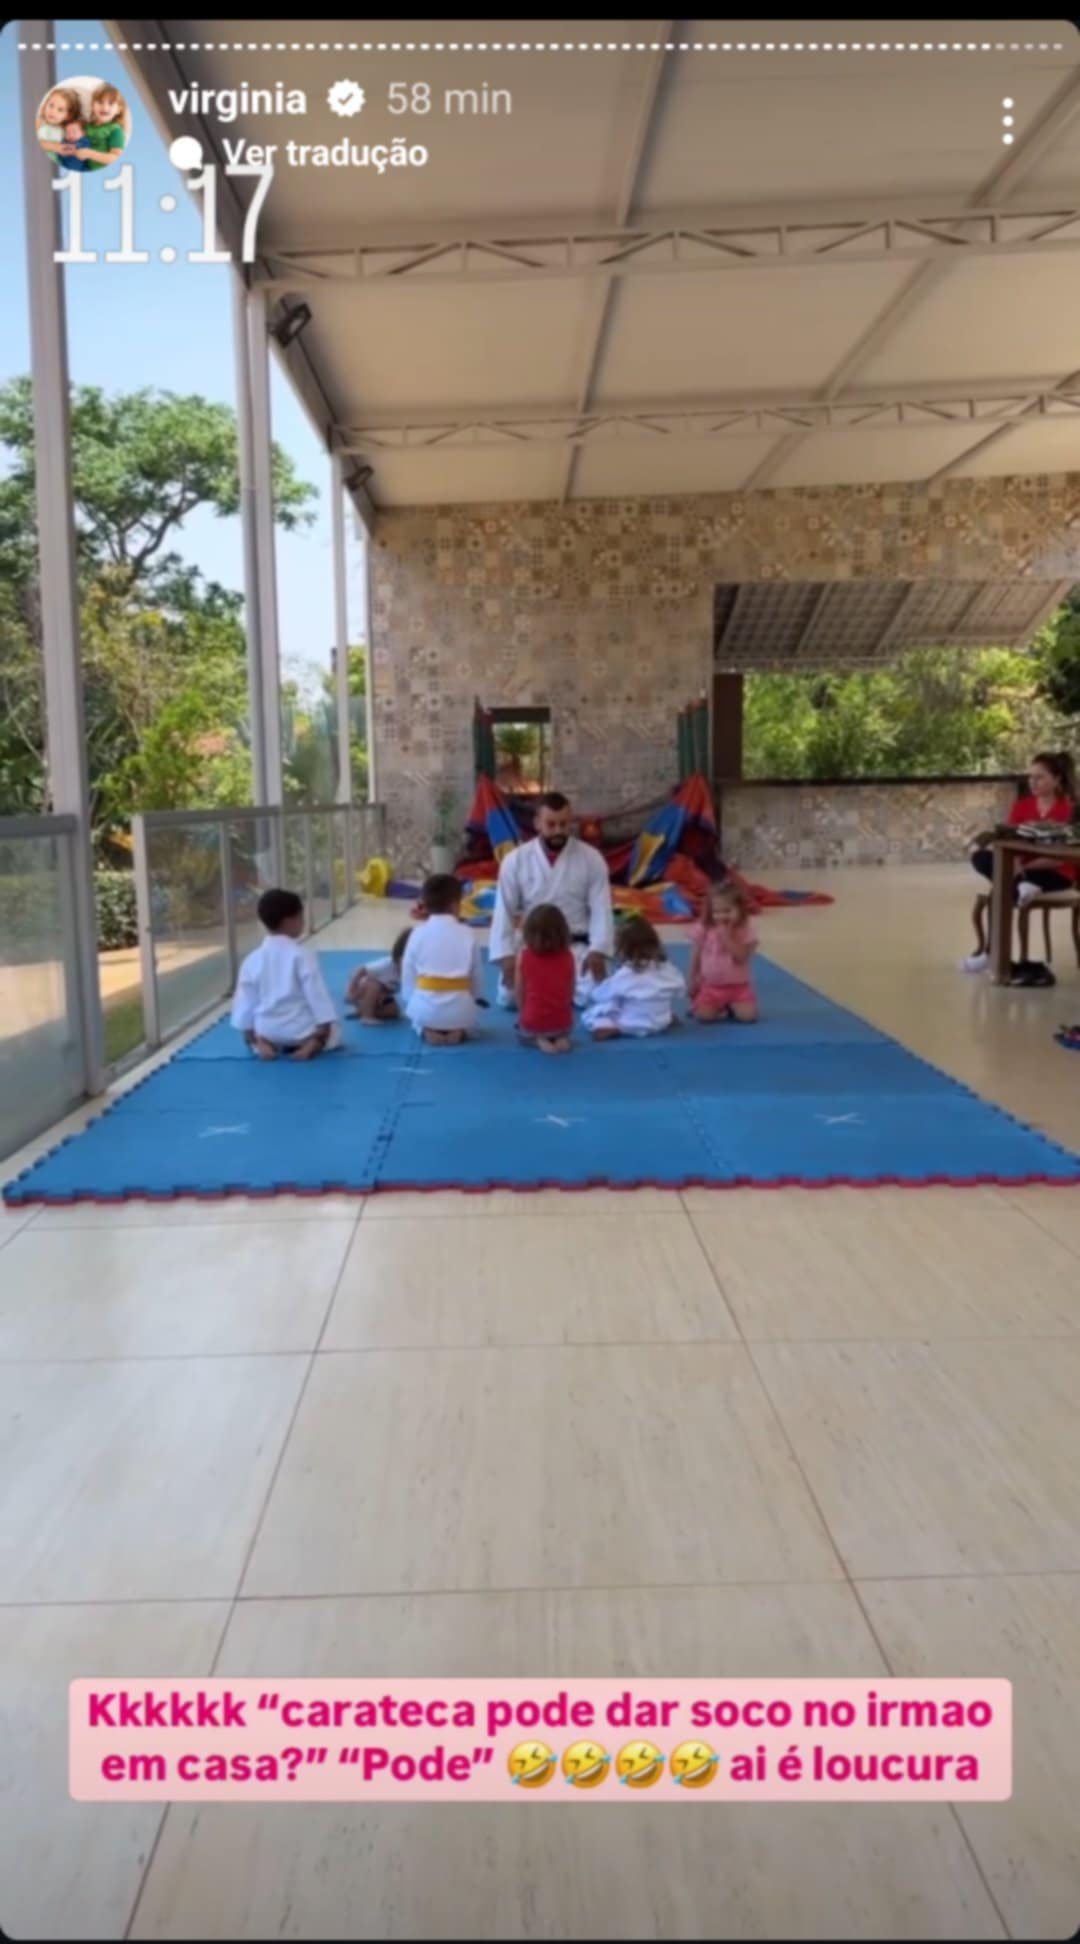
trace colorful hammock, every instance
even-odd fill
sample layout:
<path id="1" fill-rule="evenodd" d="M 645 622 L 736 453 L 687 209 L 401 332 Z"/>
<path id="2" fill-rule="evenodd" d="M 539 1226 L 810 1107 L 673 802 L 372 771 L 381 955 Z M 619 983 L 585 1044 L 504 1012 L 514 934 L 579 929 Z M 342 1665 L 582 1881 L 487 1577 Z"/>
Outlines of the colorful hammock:
<path id="1" fill-rule="evenodd" d="M 579 820 L 580 836 L 603 852 L 612 878 L 612 899 L 617 918 L 640 916 L 657 925 L 692 922 L 699 914 L 705 894 L 712 883 L 729 880 L 740 884 L 748 893 L 756 910 L 803 904 L 822 905 L 833 902 L 825 893 L 777 891 L 749 882 L 724 866 L 719 856 L 715 812 L 708 784 L 699 773 L 687 777 L 664 802 L 618 812 L 606 818 L 586 815 Z M 464 886 L 462 918 L 476 927 L 490 924 L 494 906 L 494 884 L 502 858 L 531 835 L 528 806 L 516 809 L 488 775 L 480 774 L 467 822 L 467 849 L 455 869 Z M 650 812 L 633 835 L 616 834 L 643 812 Z M 418 886 L 392 885 L 391 895 L 419 896 Z"/>

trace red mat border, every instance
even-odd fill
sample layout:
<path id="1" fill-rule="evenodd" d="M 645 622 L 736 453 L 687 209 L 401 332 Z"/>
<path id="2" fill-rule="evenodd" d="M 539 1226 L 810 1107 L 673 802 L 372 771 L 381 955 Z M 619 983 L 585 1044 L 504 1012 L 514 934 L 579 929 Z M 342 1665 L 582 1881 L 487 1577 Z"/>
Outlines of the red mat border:
<path id="1" fill-rule="evenodd" d="M 333 1195 L 361 1202 L 379 1196 L 408 1194 L 431 1195 L 448 1193 L 475 1197 L 504 1191 L 526 1198 L 533 1194 L 556 1192 L 570 1196 L 599 1191 L 630 1195 L 649 1189 L 675 1194 L 698 1188 L 719 1194 L 750 1189 L 766 1193 L 795 1188 L 813 1192 L 844 1188 L 868 1191 L 886 1187 L 919 1191 L 930 1188 L 965 1189 L 980 1187 L 1048 1187 L 1061 1190 L 1080 1190 L 1080 1177 L 1070 1180 L 1038 1173 L 1015 1176 L 983 1174 L 962 1177 L 936 1174 L 917 1179 L 885 1174 L 868 1179 L 840 1175 L 814 1179 L 788 1175 L 770 1180 L 745 1177 L 721 1181 L 699 1176 L 673 1181 L 645 1178 L 632 1182 L 611 1182 L 602 1176 L 571 1184 L 551 1179 L 526 1184 L 497 1180 L 466 1184 L 450 1179 L 434 1182 L 388 1182 L 366 1189 L 332 1181 L 318 1187 L 285 1185 L 265 1190 L 234 1189 L 157 1192 L 133 1190 L 118 1194 L 80 1193 L 65 1196 L 33 1193 L 3 1202 L 9 1213 L 28 1207 L 119 1206 L 128 1203 L 168 1206 L 179 1202 L 201 1204 L 246 1201 L 255 1203 L 285 1199 L 317 1201 Z"/>

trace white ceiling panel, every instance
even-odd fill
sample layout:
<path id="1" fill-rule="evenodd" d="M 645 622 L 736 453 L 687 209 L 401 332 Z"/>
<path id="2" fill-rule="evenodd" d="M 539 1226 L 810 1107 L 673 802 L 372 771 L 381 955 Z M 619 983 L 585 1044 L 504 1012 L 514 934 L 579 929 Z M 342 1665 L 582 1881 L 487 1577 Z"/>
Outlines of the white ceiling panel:
<path id="1" fill-rule="evenodd" d="M 314 309 L 320 351 L 344 412 L 355 409 L 391 411 L 417 405 L 471 407 L 486 404 L 560 404 L 573 389 L 576 353 L 587 296 L 579 282 L 542 283 L 536 290 L 509 283 L 482 290 L 460 285 L 443 294 L 418 286 L 382 285 L 362 292 L 343 289 L 321 296 Z"/>
<path id="2" fill-rule="evenodd" d="M 726 491 L 736 490 L 769 448 L 770 440 L 743 438 L 717 441 L 674 440 L 645 443 L 627 442 L 581 452 L 575 473 L 574 498 L 588 498 Z"/>
<path id="3" fill-rule="evenodd" d="M 894 196 L 975 191 L 984 175 L 1000 161 L 1002 77 L 1018 70 L 1004 55 L 977 62 L 968 56 L 844 55 L 748 60 L 682 57 L 660 109 L 657 140 L 644 191 L 644 209 L 791 199 L 845 199 L 853 192 Z M 1061 82 L 1063 58 L 1047 56 L 1024 72 L 1024 114 L 1033 118 Z M 804 21 L 799 38 L 825 40 Z M 752 39 L 764 40 L 763 23 L 757 23 Z"/>
<path id="4" fill-rule="evenodd" d="M 972 456 L 961 468 L 965 476 L 975 477 L 1049 474 L 1080 470 L 1080 419 L 1052 421 L 1041 419 L 1018 425 L 984 451 Z"/>
<path id="5" fill-rule="evenodd" d="M 782 487 L 918 480 L 924 478 L 962 454 L 978 435 L 969 428 L 919 428 L 884 434 L 871 431 L 836 431 L 809 437 L 783 463 L 769 481 L 770 487 Z"/>
<path id="6" fill-rule="evenodd" d="M 1080 367 L 1080 248 L 1062 257 L 1023 257 L 1001 262 L 986 260 L 954 264 L 922 298 L 912 316 L 900 322 L 882 347 L 860 371 L 859 384 L 990 380 L 1057 373 L 1063 378 Z"/>
<path id="7" fill-rule="evenodd" d="M 378 475 L 383 503 L 396 506 L 467 502 L 545 500 L 557 493 L 559 454 L 555 448 L 535 448 L 522 452 L 507 453 L 493 450 L 457 451 L 445 453 L 380 453 Z"/>
<path id="8" fill-rule="evenodd" d="M 903 285 L 910 267 L 878 264 L 843 269 L 745 272 L 624 284 L 618 292 L 617 327 L 610 335 L 599 378 L 598 401 L 630 402 L 635 398 L 690 397 L 785 387 L 791 397 L 810 396 L 825 383 L 852 340 Z"/>

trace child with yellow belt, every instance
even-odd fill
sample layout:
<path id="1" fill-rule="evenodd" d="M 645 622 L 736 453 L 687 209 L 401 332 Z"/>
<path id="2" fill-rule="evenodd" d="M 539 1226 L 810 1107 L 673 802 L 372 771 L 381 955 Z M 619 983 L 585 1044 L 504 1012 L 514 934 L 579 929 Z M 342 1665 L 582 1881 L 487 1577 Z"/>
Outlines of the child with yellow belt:
<path id="1" fill-rule="evenodd" d="M 483 1003 L 483 970 L 476 936 L 459 919 L 462 891 L 461 881 L 450 875 L 436 875 L 426 880 L 420 897 L 427 918 L 411 932 L 402 962 L 401 995 L 406 1015 L 426 1044 L 453 1045 L 462 1043 L 475 1028 L 478 1002 Z"/>

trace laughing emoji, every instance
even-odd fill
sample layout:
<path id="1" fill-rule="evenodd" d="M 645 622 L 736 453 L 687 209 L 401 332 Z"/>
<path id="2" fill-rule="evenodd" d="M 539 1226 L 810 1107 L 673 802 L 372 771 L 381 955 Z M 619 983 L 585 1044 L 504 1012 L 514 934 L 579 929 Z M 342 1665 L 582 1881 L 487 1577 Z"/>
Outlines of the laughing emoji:
<path id="1" fill-rule="evenodd" d="M 715 1778 L 720 1758 L 710 1746 L 700 1741 L 688 1741 L 678 1746 L 670 1758 L 670 1769 L 672 1777 L 677 1785 L 690 1789 L 699 1789 L 708 1786 Z"/>
<path id="2" fill-rule="evenodd" d="M 510 1753 L 507 1764 L 509 1773 L 514 1784 L 526 1789 L 540 1789 L 548 1784 L 555 1772 L 557 1758 L 551 1748 L 540 1742 L 534 1741 L 517 1745 Z"/>
<path id="3" fill-rule="evenodd" d="M 591 1789 L 600 1785 L 606 1778 L 611 1761 L 610 1754 L 593 1741 L 579 1741 L 569 1747 L 563 1754 L 561 1767 L 569 1784 L 579 1789 Z"/>
<path id="4" fill-rule="evenodd" d="M 625 1746 L 619 1753 L 616 1764 L 621 1783 L 632 1789 L 649 1789 L 658 1782 L 663 1772 L 664 1757 L 656 1746 L 646 1741 L 636 1741 Z"/>

